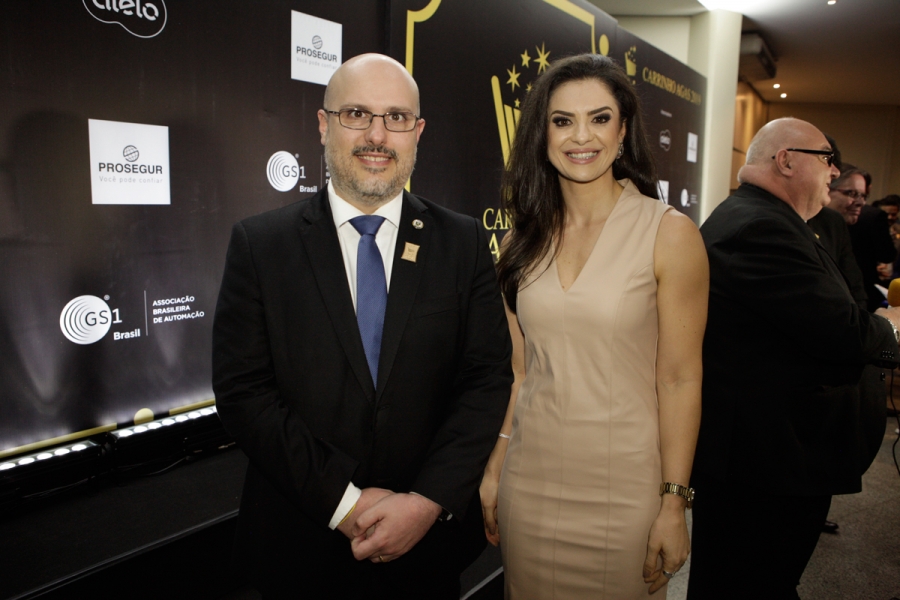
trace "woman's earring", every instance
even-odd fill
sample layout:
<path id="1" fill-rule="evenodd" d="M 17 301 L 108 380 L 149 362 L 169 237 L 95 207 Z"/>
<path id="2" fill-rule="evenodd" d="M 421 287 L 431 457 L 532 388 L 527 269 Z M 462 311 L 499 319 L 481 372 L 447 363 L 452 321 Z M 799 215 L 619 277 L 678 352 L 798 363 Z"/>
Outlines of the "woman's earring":
<path id="1" fill-rule="evenodd" d="M 617 160 L 622 157 L 622 156 L 624 152 L 624 147 L 623 142 L 619 144 L 618 152 L 616 157 L 616 161 Z"/>

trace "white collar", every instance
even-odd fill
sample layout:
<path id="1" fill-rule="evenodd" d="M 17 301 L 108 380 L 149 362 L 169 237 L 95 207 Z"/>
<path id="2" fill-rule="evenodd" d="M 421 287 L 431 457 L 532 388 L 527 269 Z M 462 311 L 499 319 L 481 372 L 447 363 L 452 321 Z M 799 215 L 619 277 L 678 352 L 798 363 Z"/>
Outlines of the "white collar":
<path id="1" fill-rule="evenodd" d="M 340 228 L 345 223 L 351 219 L 365 214 L 357 208 L 346 201 L 336 192 L 330 179 L 327 186 L 328 198 L 336 228 Z M 398 229 L 401 218 L 403 190 L 399 194 L 388 202 L 380 206 L 373 214 L 383 217 Z"/>

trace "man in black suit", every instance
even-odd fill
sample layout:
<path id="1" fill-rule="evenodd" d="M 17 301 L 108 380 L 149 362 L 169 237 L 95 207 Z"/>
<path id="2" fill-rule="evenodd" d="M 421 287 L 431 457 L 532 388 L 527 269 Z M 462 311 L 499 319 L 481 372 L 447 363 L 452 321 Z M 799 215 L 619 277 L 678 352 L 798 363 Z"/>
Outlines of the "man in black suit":
<path id="1" fill-rule="evenodd" d="M 861 490 L 861 456 L 858 381 L 867 363 L 895 364 L 900 309 L 881 309 L 878 314 L 867 313 L 855 302 L 837 266 L 806 223 L 828 203 L 829 182 L 839 173 L 831 164 L 832 150 L 822 133 L 810 124 L 796 119 L 781 119 L 768 123 L 755 136 L 739 175 L 742 186 L 718 207 L 700 229 L 709 254 L 711 283 L 708 326 L 704 343 L 703 413 L 691 484 L 697 490 L 693 513 L 693 550 L 688 598 L 798 598 L 796 587 L 817 542 L 833 494 L 855 493 Z"/>
<path id="2" fill-rule="evenodd" d="M 238 527 L 236 556 L 265 598 L 459 598 L 459 574 L 484 546 L 477 490 L 483 468 L 496 439 L 509 398 L 511 345 L 488 243 L 477 222 L 402 191 L 414 167 L 417 142 L 423 129 L 416 83 L 399 63 L 383 55 L 353 57 L 336 71 L 326 90 L 319 126 L 331 179 L 326 189 L 311 199 L 241 221 L 233 230 L 214 322 L 213 382 L 220 418 L 250 459 Z"/>
<path id="3" fill-rule="evenodd" d="M 893 263 L 897 256 L 890 231 L 889 215 L 877 207 L 866 204 L 872 180 L 868 172 L 845 162 L 840 168 L 840 174 L 830 185 L 830 193 L 831 201 L 829 206 L 841 214 L 849 228 L 854 257 L 863 276 L 864 289 L 868 297 L 867 307 L 871 312 L 884 305 L 885 295 L 874 286 L 881 283 L 879 268 L 883 265 Z"/>

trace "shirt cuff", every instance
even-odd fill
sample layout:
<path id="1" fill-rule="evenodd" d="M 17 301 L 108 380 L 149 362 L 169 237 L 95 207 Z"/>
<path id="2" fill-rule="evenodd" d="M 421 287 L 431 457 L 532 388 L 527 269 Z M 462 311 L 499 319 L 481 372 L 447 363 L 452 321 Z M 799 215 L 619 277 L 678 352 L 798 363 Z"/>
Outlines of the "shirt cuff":
<path id="1" fill-rule="evenodd" d="M 334 530 L 349 513 L 361 496 L 361 489 L 357 487 L 351 482 L 348 485 L 343 496 L 328 525 L 330 529 Z"/>

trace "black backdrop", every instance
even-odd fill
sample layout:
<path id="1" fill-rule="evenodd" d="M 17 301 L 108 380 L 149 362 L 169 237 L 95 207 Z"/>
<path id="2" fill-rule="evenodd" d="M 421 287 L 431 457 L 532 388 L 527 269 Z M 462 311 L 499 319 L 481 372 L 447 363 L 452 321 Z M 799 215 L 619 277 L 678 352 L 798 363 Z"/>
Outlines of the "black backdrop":
<path id="1" fill-rule="evenodd" d="M 559 0 L 383 0 L 379 2 L 291 0 L 142 0 L 143 9 L 155 5 L 159 19 L 129 17 L 106 6 L 107 0 L 5 2 L 0 12 L 0 381 L 0 452 L 73 432 L 131 422 L 138 409 L 148 408 L 158 417 L 173 408 L 210 399 L 210 337 L 212 316 L 231 225 L 241 218 L 309 196 L 326 181 L 316 119 L 324 86 L 292 79 L 291 10 L 343 24 L 342 59 L 367 51 L 387 52 L 406 65 L 411 55 L 427 124 L 411 191 L 483 220 L 494 248 L 508 225 L 497 209 L 497 190 L 504 161 L 501 126 L 540 69 L 540 61 L 584 51 L 602 51 L 624 62 L 625 52 L 635 46 L 635 82 L 645 104 L 650 135 L 668 138 L 668 151 L 654 142 L 671 203 L 696 219 L 703 145 L 704 78 L 615 25 L 615 21 L 587 2 Z M 168 205 L 93 204 L 99 160 L 92 156 L 89 120 L 167 127 L 169 161 L 162 173 L 169 183 Z M 302 178 L 285 192 L 275 190 L 267 175 L 267 163 L 279 151 L 295 157 Z M 120 165 L 156 164 L 142 133 L 114 161 Z M 699 135 L 697 163 L 686 162 L 687 132 Z M 107 320 L 108 331 L 91 344 L 70 341 L 97 332 L 97 320 Z M 84 315 L 67 310 L 71 301 L 87 295 Z M 684 89 L 693 90 L 700 98 L 683 99 Z"/>

